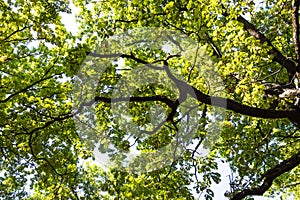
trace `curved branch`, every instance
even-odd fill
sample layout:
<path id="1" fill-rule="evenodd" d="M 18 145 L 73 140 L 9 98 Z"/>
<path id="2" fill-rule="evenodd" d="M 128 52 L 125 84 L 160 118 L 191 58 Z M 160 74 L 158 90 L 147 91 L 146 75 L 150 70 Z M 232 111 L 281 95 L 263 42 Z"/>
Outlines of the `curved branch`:
<path id="1" fill-rule="evenodd" d="M 23 32 L 22 31 L 28 28 L 31 28 L 33 26 L 32 25 L 28 26 L 24 26 L 23 28 L 19 29 L 19 26 L 18 29 L 14 31 L 7 36 L 3 39 L 1 40 L 7 42 L 7 40 L 15 34 L 19 32 Z"/>
<path id="2" fill-rule="evenodd" d="M 91 105 L 96 101 L 99 101 L 108 103 L 125 102 L 125 101 L 130 102 L 138 102 L 155 101 L 159 101 L 164 103 L 170 107 L 173 107 L 174 101 L 164 96 L 157 95 L 155 96 L 137 97 L 122 97 L 114 98 L 102 97 L 96 96 L 94 100 L 85 104 L 82 105 L 86 106 Z"/>
<path id="3" fill-rule="evenodd" d="M 168 76 L 175 84 L 178 88 L 180 92 L 179 99 L 173 101 L 164 96 L 137 97 L 122 97 L 116 98 L 100 97 L 96 97 L 92 101 L 88 102 L 82 104 L 75 114 L 79 112 L 84 106 L 88 106 L 92 105 L 96 101 L 100 101 L 108 103 L 124 101 L 133 102 L 156 101 L 160 101 L 167 104 L 175 113 L 177 106 L 185 100 L 188 93 L 192 97 L 201 102 L 205 104 L 223 108 L 245 115 L 253 117 L 263 118 L 276 119 L 287 118 L 293 122 L 298 126 L 300 126 L 300 114 L 299 110 L 295 109 L 283 110 L 273 110 L 258 108 L 253 107 L 241 104 L 230 99 L 219 97 L 210 96 L 202 92 L 196 88 L 190 85 L 183 81 L 177 79 L 171 72 L 168 67 L 167 61 L 165 60 L 163 69 L 165 70 Z M 169 115 L 172 116 L 173 112 Z M 167 119 L 170 120 L 170 117 Z"/>
<path id="4" fill-rule="evenodd" d="M 239 15 L 236 20 L 243 24 L 244 28 L 250 35 L 259 40 L 261 44 L 267 42 L 268 46 L 272 47 L 270 48 L 272 49 L 268 52 L 274 56 L 273 60 L 278 63 L 282 66 L 285 67 L 288 72 L 289 76 L 289 78 L 291 81 L 296 72 L 296 65 L 294 62 L 287 58 L 272 45 L 271 41 L 267 39 L 265 35 L 258 31 L 254 25 L 249 22 L 243 17 Z M 229 14 L 225 12 L 222 14 L 226 17 L 230 15 Z"/>
<path id="5" fill-rule="evenodd" d="M 113 98 L 99 97 L 95 97 L 95 100 L 81 105 L 84 106 L 88 106 L 92 105 L 95 101 L 99 101 L 108 103 L 125 102 L 140 102 L 155 101 L 159 101 L 164 103 L 169 106 L 172 110 L 167 117 L 166 121 L 172 121 L 176 113 L 176 110 L 180 104 L 179 100 L 172 101 L 172 100 L 164 96 L 149 96 L 147 97 L 125 97 Z M 80 108 L 79 109 L 80 111 Z"/>
<path id="6" fill-rule="evenodd" d="M 274 119 L 285 118 L 287 118 L 294 122 L 299 126 L 300 122 L 300 113 L 297 109 L 283 110 L 272 110 L 252 107 L 236 102 L 230 99 L 219 97 L 210 96 L 201 92 L 201 91 L 192 86 L 191 86 L 184 82 L 175 78 L 172 74 L 170 78 L 175 82 L 176 82 L 176 85 L 180 88 L 181 92 L 186 92 L 184 93 L 189 94 L 194 98 L 203 103 L 214 106 L 223 108 L 242 114 L 254 117 Z M 171 74 L 167 72 L 168 76 Z"/>
<path id="7" fill-rule="evenodd" d="M 167 118 L 166 121 L 172 121 L 176 113 L 176 109 L 177 109 L 180 103 L 178 99 L 174 101 L 164 96 L 156 95 L 156 96 L 136 97 L 123 97 L 113 98 L 96 96 L 93 100 L 86 102 L 82 103 L 75 113 L 73 114 L 75 115 L 81 112 L 82 108 L 86 106 L 90 106 L 94 104 L 96 102 L 115 103 L 120 102 L 140 102 L 157 101 L 165 103 L 168 106 L 172 109 Z"/>
<path id="8" fill-rule="evenodd" d="M 4 99 L 2 100 L 0 100 L 0 103 L 4 103 L 8 101 L 15 96 L 16 96 L 21 93 L 25 92 L 32 87 L 44 81 L 52 78 L 59 75 L 61 75 L 64 73 L 58 73 L 60 74 L 55 74 L 48 77 L 46 77 L 34 82 L 20 90 L 10 95 Z"/>
<path id="9" fill-rule="evenodd" d="M 71 117 L 73 116 L 71 115 L 67 115 L 67 116 L 60 118 L 56 118 L 53 120 L 49 121 L 44 124 L 44 126 L 38 127 L 34 129 L 28 133 L 26 134 L 29 134 L 28 144 L 29 144 L 30 151 L 33 157 L 36 161 L 45 161 L 55 173 L 56 174 L 60 176 L 61 176 L 65 175 L 61 173 L 57 171 L 57 170 L 52 164 L 49 160 L 44 157 L 39 157 L 35 154 L 33 146 L 33 135 L 36 131 L 41 130 L 47 127 L 56 122 L 61 121 L 62 121 Z"/>
<path id="10" fill-rule="evenodd" d="M 241 200 L 247 196 L 252 195 L 263 195 L 271 186 L 274 180 L 275 179 L 284 173 L 289 171 L 300 165 L 300 152 L 298 152 L 298 153 L 288 159 L 283 161 L 279 164 L 273 168 L 269 169 L 267 172 L 262 175 L 261 180 L 265 179 L 261 186 L 259 186 L 255 188 L 249 189 L 245 189 L 239 193 L 235 194 L 231 200 Z"/>
<path id="11" fill-rule="evenodd" d="M 244 29 L 252 36 L 260 41 L 261 44 L 267 42 L 268 46 L 272 47 L 270 48 L 272 49 L 268 52 L 274 56 L 273 60 L 280 64 L 281 65 L 286 68 L 289 74 L 290 79 L 293 78 L 293 77 L 296 72 L 296 66 L 294 62 L 287 58 L 272 45 L 271 41 L 267 39 L 265 35 L 264 35 L 256 29 L 254 25 L 249 22 L 244 18 L 242 16 L 238 16 L 237 19 L 240 22 L 244 25 Z"/>

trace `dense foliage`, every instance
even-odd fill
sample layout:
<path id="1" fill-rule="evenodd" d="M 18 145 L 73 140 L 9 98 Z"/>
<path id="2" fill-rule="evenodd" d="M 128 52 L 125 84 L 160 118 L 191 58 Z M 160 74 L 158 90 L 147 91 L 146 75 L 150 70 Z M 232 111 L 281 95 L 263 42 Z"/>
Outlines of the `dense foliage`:
<path id="1" fill-rule="evenodd" d="M 300 78 L 299 1 L 269 0 L 262 1 L 210 0 L 189 1 L 185 0 L 120 0 L 90 1 L 75 0 L 71 3 L 66 0 L 0 0 L 0 168 L 0 199 L 193 199 L 201 194 L 208 200 L 214 197 L 212 183 L 220 183 L 222 170 L 218 170 L 218 162 L 228 162 L 232 171 L 230 189 L 225 195 L 229 199 L 249 199 L 254 195 L 263 195 L 300 198 L 300 148 L 300 92 L 298 84 Z M 63 13 L 70 13 L 77 8 L 78 33 L 70 33 L 62 22 Z M 108 153 L 116 164 L 104 169 L 92 161 L 95 146 L 101 153 Z M 121 167 L 123 158 L 135 147 L 146 157 L 141 156 L 137 163 Z M 198 156 L 199 149 L 204 145 L 210 152 L 204 156 Z M 168 51 L 163 49 L 166 43 L 177 51 Z M 142 166 L 138 166 L 144 160 L 148 161 Z M 168 150 L 162 148 L 169 145 Z"/>

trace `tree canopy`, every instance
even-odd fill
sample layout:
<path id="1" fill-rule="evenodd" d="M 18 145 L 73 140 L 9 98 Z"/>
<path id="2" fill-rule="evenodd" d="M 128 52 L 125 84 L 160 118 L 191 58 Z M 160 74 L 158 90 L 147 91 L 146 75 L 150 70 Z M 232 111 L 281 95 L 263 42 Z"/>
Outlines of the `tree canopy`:
<path id="1" fill-rule="evenodd" d="M 300 192 L 300 129 L 300 89 L 299 0 L 249 0 L 245 1 L 229 0 L 203 0 L 199 1 L 185 0 L 107 0 L 103 1 L 77 0 L 70 1 L 64 0 L 0 0 L 0 170 L 0 199 L 196 199 L 199 195 L 206 199 L 213 199 L 215 191 L 212 186 L 225 178 L 218 163 L 227 163 L 231 170 L 229 189 L 223 196 L 229 199 L 251 199 L 256 195 L 300 199 Z M 62 21 L 63 14 L 71 14 L 75 8 L 78 31 L 73 34 Z M 103 161 L 107 166 L 98 164 Z"/>

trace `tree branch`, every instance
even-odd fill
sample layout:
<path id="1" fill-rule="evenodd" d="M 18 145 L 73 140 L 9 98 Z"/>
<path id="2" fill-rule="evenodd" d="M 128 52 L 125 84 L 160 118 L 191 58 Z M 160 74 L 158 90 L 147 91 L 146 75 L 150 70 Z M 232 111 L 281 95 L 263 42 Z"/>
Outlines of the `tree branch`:
<path id="1" fill-rule="evenodd" d="M 14 31 L 3 39 L 2 40 L 2 41 L 6 41 L 15 34 L 19 32 L 21 32 L 26 29 L 29 28 L 33 27 L 32 26 L 33 25 L 28 26 L 24 26 L 23 28 L 19 29 L 19 26 L 18 29 Z"/>
<path id="2" fill-rule="evenodd" d="M 284 173 L 289 171 L 300 165 L 300 152 L 298 152 L 298 153 L 288 159 L 283 161 L 279 164 L 273 168 L 269 169 L 267 172 L 262 175 L 261 180 L 265 179 L 261 186 L 259 186 L 255 188 L 249 189 L 245 189 L 239 193 L 235 194 L 231 200 L 241 200 L 247 196 L 252 195 L 263 195 L 271 186 L 274 180 L 275 179 Z"/>
<path id="3" fill-rule="evenodd" d="M 39 127 L 36 128 L 27 133 L 29 136 L 28 144 L 29 144 L 31 155 L 32 153 L 33 158 L 37 161 L 45 161 L 51 168 L 56 174 L 61 176 L 65 174 L 63 174 L 57 171 L 57 169 L 53 166 L 49 160 L 43 157 L 39 157 L 35 154 L 34 150 L 33 139 L 33 134 L 38 131 L 43 129 L 46 128 L 52 124 L 56 122 L 62 121 L 66 119 L 71 118 L 73 115 L 70 114 L 63 117 L 59 117 L 45 123 L 43 126 Z"/>
<path id="4" fill-rule="evenodd" d="M 25 92 L 32 87 L 44 81 L 52 78 L 59 75 L 61 75 L 64 73 L 58 73 L 60 74 L 55 74 L 48 77 L 43 78 L 38 80 L 39 81 L 36 81 L 22 89 L 6 97 L 5 99 L 1 100 L 0 99 L 0 103 L 4 103 L 8 101 L 15 96 L 16 96 L 21 93 Z"/>
<path id="5" fill-rule="evenodd" d="M 266 36 L 259 32 L 254 25 L 249 22 L 244 18 L 242 16 L 238 16 L 237 18 L 237 22 L 238 21 L 244 25 L 244 29 L 252 36 L 260 41 L 261 45 L 262 44 L 266 42 L 271 48 L 272 49 L 268 52 L 274 56 L 273 60 L 278 63 L 282 66 L 285 67 L 288 72 L 289 76 L 289 79 L 292 80 L 296 72 L 296 67 L 295 63 L 284 56 L 272 45 L 271 41 L 266 38 Z M 223 12 L 224 17 L 229 16 L 229 14 L 225 12 L 224 14 Z"/>
<path id="6" fill-rule="evenodd" d="M 216 57 L 221 58 L 222 56 L 221 52 L 220 51 L 217 46 L 216 46 L 212 40 L 212 38 L 205 32 L 206 39 L 209 44 L 210 44 L 213 49 L 213 55 L 218 56 Z"/>
<path id="7" fill-rule="evenodd" d="M 195 98 L 199 101 L 206 104 L 214 106 L 223 108 L 242 114 L 254 117 L 264 118 L 275 119 L 283 118 L 287 118 L 294 122 L 299 123 L 300 123 L 300 113 L 299 111 L 295 109 L 287 110 L 272 110 L 252 107 L 238 103 L 230 99 L 223 98 L 219 97 L 212 97 L 203 93 L 195 88 L 193 87 L 191 88 L 194 90 L 188 90 L 189 94 Z"/>
<path id="8" fill-rule="evenodd" d="M 173 101 L 167 98 L 162 96 L 144 97 L 121 97 L 114 99 L 102 97 L 96 97 L 93 101 L 80 105 L 85 106 L 92 105 L 96 101 L 101 101 L 109 103 L 111 102 L 126 101 L 134 101 L 138 102 L 149 101 L 160 101 L 165 103 L 174 110 L 173 108 L 177 106 L 186 99 L 188 93 L 194 98 L 203 103 L 214 106 L 223 108 L 245 115 L 261 118 L 278 119 L 283 118 L 287 118 L 293 122 L 300 127 L 300 113 L 297 109 L 283 110 L 272 110 L 252 107 L 233 101 L 233 100 L 220 97 L 215 97 L 207 95 L 203 93 L 199 90 L 194 87 L 189 85 L 185 82 L 177 79 L 171 72 L 168 67 L 168 63 L 165 59 L 163 69 L 165 70 L 168 76 L 175 84 L 178 88 L 180 93 L 179 99 L 177 101 Z M 268 41 L 263 35 L 255 30 L 254 26 L 241 17 L 238 17 L 245 22 L 245 26 L 250 32 L 255 35 L 263 41 Z M 138 59 L 132 55 L 118 54 L 113 55 L 115 56 L 126 57 L 137 61 L 143 64 L 148 62 Z M 285 57 L 273 47 L 273 51 L 279 54 L 275 54 L 280 58 L 285 59 Z M 93 56 L 99 57 L 108 56 L 110 55 L 93 54 Z M 292 61 L 288 61 L 293 64 L 293 68 L 295 65 Z M 167 120 L 170 120 L 169 116 Z M 159 68 L 160 70 L 163 68 Z"/>
<path id="9" fill-rule="evenodd" d="M 223 108 L 242 114 L 254 117 L 274 119 L 287 118 L 294 122 L 299 126 L 300 122 L 300 113 L 297 109 L 283 110 L 272 110 L 252 107 L 236 102 L 230 99 L 219 97 L 210 96 L 203 93 L 195 87 L 191 86 L 183 81 L 179 80 L 174 76 L 171 73 L 166 65 L 164 67 L 169 77 L 176 85 L 180 90 L 180 96 L 186 97 L 187 94 L 190 94 L 194 98 L 203 103 L 214 106 Z M 178 99 L 183 99 L 180 102 L 185 99 L 180 98 Z M 182 95 L 181 93 L 186 93 Z"/>
<path id="10" fill-rule="evenodd" d="M 266 36 L 261 33 L 257 30 L 253 24 L 249 23 L 246 19 L 241 16 L 238 16 L 237 19 L 240 22 L 244 25 L 244 29 L 252 36 L 257 39 L 261 41 L 259 42 L 262 44 L 266 42 L 271 48 L 272 49 L 268 52 L 274 56 L 274 59 L 272 59 L 281 65 L 286 68 L 289 74 L 289 77 L 291 80 L 296 72 L 296 67 L 295 63 L 284 56 L 283 56 L 281 52 L 280 52 L 272 45 L 271 41 L 266 38 Z"/>
<path id="11" fill-rule="evenodd" d="M 96 96 L 93 100 L 82 104 L 81 107 L 86 106 L 90 106 L 95 102 L 99 101 L 103 102 L 108 103 L 126 102 L 138 102 L 155 101 L 159 101 L 164 103 L 170 107 L 173 107 L 174 101 L 164 96 L 160 96 L 159 95 L 155 96 L 139 97 L 123 97 L 113 98 Z"/>
<path id="12" fill-rule="evenodd" d="M 252 107 L 238 103 L 230 99 L 223 98 L 219 97 L 212 97 L 203 93 L 194 87 L 189 85 L 173 76 L 168 67 L 167 59 L 164 62 L 164 69 L 169 77 L 176 85 L 180 91 L 180 96 L 177 102 L 171 100 L 166 97 L 159 96 L 149 97 L 121 97 L 114 99 L 102 97 L 96 97 L 95 101 L 103 101 L 108 103 L 112 102 L 125 101 L 135 101 L 139 102 L 148 101 L 160 101 L 165 103 L 172 108 L 177 106 L 185 100 L 187 94 L 189 94 L 194 98 L 201 102 L 206 104 L 223 108 L 242 114 L 254 117 L 274 119 L 284 118 L 288 118 L 293 122 L 300 126 L 300 113 L 297 109 L 283 110 L 272 110 Z M 243 23 L 246 30 L 252 35 L 258 39 L 262 42 L 267 42 L 272 48 L 271 52 L 275 56 L 276 60 L 284 65 L 290 73 L 295 74 L 295 63 L 285 58 L 276 48 L 272 46 L 271 42 L 262 34 L 255 29 L 255 27 L 242 17 L 239 15 L 238 20 Z M 123 57 L 132 59 L 143 64 L 147 64 L 147 62 L 131 55 L 119 54 L 105 55 L 92 53 L 92 56 L 103 58 L 104 57 Z M 82 106 L 86 106 L 90 105 L 94 103 L 94 101 L 91 101 L 82 105 Z M 163 68 L 159 68 L 160 71 Z"/>

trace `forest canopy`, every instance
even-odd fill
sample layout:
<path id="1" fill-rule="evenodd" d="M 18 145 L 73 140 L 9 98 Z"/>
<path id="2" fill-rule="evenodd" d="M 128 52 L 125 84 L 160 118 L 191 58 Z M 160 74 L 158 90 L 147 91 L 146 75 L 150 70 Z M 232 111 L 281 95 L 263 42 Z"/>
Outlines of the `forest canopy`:
<path id="1" fill-rule="evenodd" d="M 229 178 L 228 190 L 224 194 L 224 199 L 252 199 L 257 195 L 263 195 L 271 198 L 300 199 L 300 98 L 299 81 L 300 77 L 299 0 L 247 0 L 243 1 L 229 0 L 138 0 L 107 0 L 103 1 L 81 0 L 15 0 L 0 0 L 0 199 L 198 199 L 214 199 L 217 192 L 214 186 Z M 230 167 L 231 174 L 222 174 L 221 165 Z M 66 25 L 65 16 L 72 16 L 77 20 Z M 73 25 L 77 32 L 69 30 Z"/>

